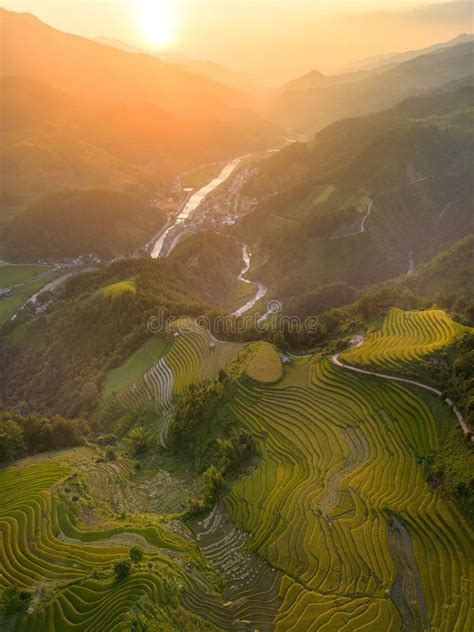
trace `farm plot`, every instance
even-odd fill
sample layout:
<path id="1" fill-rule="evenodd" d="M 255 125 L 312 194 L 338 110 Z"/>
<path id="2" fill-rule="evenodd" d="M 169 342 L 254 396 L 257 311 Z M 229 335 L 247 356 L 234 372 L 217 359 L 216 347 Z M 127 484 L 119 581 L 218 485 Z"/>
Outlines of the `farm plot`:
<path id="1" fill-rule="evenodd" d="M 225 630 L 235 630 L 244 632 L 257 629 L 263 632 L 273 630 L 273 620 L 281 603 L 279 588 L 281 581 L 281 573 L 271 567 L 248 548 L 249 534 L 236 528 L 227 518 L 225 507 L 218 504 L 208 516 L 196 523 L 194 529 L 204 555 L 221 573 L 223 585 L 223 594 L 218 596 L 204 593 L 198 586 L 194 586 L 184 597 L 184 603 L 193 611 Z"/>
<path id="2" fill-rule="evenodd" d="M 228 343 L 217 340 L 191 320 L 179 324 L 179 329 L 175 333 L 172 344 L 168 344 L 168 351 L 141 376 L 131 384 L 121 388 L 116 394 L 118 401 L 126 408 L 137 408 L 146 406 L 150 401 L 160 414 L 161 419 L 155 428 L 151 428 L 151 433 L 162 446 L 166 447 L 166 438 L 172 414 L 172 402 L 174 397 L 185 394 L 190 385 L 216 376 L 221 368 L 228 366 L 237 356 L 243 345 L 236 343 Z M 110 392 L 110 384 L 106 392 Z M 163 344 L 159 349 L 164 350 Z M 117 376 L 113 376 L 115 382 Z"/>
<path id="3" fill-rule="evenodd" d="M 52 270 L 50 266 L 32 265 L 0 265 L 0 288 L 10 288 L 12 291 L 11 295 L 0 299 L 0 326 L 7 322 L 24 303 L 36 292 L 51 279 Z"/>
<path id="4" fill-rule="evenodd" d="M 29 632 L 34 631 L 63 632 L 71 630 L 96 630 L 102 632 L 119 629 L 124 623 L 124 616 L 139 599 L 146 597 L 160 608 L 167 601 L 166 592 L 172 584 L 178 592 L 189 587 L 189 574 L 184 572 L 185 564 L 192 564 L 197 568 L 207 568 L 195 545 L 174 531 L 166 529 L 159 521 L 118 526 L 112 524 L 100 531 L 82 530 L 73 523 L 68 505 L 60 495 L 65 477 L 72 471 L 68 464 L 44 460 L 32 465 L 10 467 L 0 472 L 0 492 L 2 499 L 0 514 L 0 589 L 13 585 L 30 591 L 34 596 L 29 613 L 12 620 L 0 621 L 0 627 Z M 113 576 L 112 565 L 117 561 L 128 557 L 129 546 L 113 539 L 121 535 L 124 542 L 133 535 L 146 542 L 144 560 L 136 565 L 128 578 L 119 581 Z"/>
<path id="5" fill-rule="evenodd" d="M 284 381 L 275 387 L 241 386 L 234 408 L 242 423 L 259 437 L 262 461 L 251 474 L 235 482 L 226 505 L 238 528 L 252 533 L 252 549 L 285 574 L 279 591 L 283 601 L 275 620 L 276 632 L 374 630 L 399 630 L 414 622 L 440 631 L 465 630 L 473 626 L 473 561 L 472 532 L 458 509 L 425 482 L 419 459 L 435 451 L 439 444 L 437 425 L 428 405 L 405 387 L 365 376 L 355 376 L 323 359 L 314 358 L 313 362 L 297 365 L 298 377 L 292 384 L 290 366 Z M 307 379 L 303 381 L 301 373 L 306 365 Z"/>
<path id="6" fill-rule="evenodd" d="M 84 476 L 89 493 L 95 500 L 108 502 L 113 511 L 119 513 L 125 512 L 138 514 L 144 512 L 157 512 L 161 514 L 172 514 L 179 513 L 185 510 L 187 506 L 187 500 L 191 497 L 199 497 L 202 492 L 202 480 L 191 473 L 180 471 L 169 470 L 164 467 L 146 469 L 137 474 L 126 460 L 119 459 L 109 463 L 93 463 L 83 469 Z"/>
<path id="7" fill-rule="evenodd" d="M 120 366 L 113 370 L 108 374 L 103 393 L 103 398 L 106 399 L 121 391 L 130 388 L 136 380 L 139 380 L 148 369 L 158 362 L 167 349 L 167 342 L 164 336 L 154 335 L 148 340 L 136 351 Z"/>
<path id="8" fill-rule="evenodd" d="M 278 382 L 283 376 L 283 366 L 278 352 L 274 346 L 266 342 L 261 342 L 254 345 L 254 355 L 250 360 L 246 369 L 247 375 L 254 380 L 259 382 L 268 384 Z"/>
<path id="9" fill-rule="evenodd" d="M 362 345 L 342 354 L 342 358 L 350 363 L 366 366 L 373 365 L 397 371 L 402 371 L 411 365 L 418 363 L 430 353 L 447 345 L 460 333 L 465 329 L 450 319 L 443 310 L 408 311 L 392 308 L 384 320 L 380 329 L 371 333 Z"/>

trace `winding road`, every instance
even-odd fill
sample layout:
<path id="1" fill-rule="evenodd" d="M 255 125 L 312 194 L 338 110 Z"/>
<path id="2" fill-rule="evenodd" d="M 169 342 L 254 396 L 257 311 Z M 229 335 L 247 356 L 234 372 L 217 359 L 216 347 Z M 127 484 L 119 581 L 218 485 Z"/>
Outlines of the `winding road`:
<path id="1" fill-rule="evenodd" d="M 337 366 L 357 373 L 369 375 L 388 380 L 411 385 L 424 389 L 440 397 L 442 396 L 442 391 L 420 381 L 400 377 L 382 373 L 367 369 L 360 368 L 347 364 L 340 359 L 340 354 L 338 353 L 331 356 L 331 362 Z M 466 422 L 458 408 L 455 405 L 449 398 L 445 398 L 444 400 L 454 413 L 463 431 L 466 436 L 472 434 L 472 431 Z M 357 343 L 352 347 L 359 346 L 363 343 L 363 337 L 359 336 Z"/>

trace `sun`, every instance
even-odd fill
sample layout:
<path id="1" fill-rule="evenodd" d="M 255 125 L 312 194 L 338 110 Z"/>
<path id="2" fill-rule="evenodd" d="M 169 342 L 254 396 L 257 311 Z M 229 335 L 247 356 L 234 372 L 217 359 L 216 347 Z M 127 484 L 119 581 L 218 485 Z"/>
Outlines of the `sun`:
<path id="1" fill-rule="evenodd" d="M 164 46 L 170 44 L 174 38 L 174 33 L 175 21 L 172 3 L 170 0 L 137 0 L 140 23 L 144 38 L 151 44 L 155 45 Z"/>

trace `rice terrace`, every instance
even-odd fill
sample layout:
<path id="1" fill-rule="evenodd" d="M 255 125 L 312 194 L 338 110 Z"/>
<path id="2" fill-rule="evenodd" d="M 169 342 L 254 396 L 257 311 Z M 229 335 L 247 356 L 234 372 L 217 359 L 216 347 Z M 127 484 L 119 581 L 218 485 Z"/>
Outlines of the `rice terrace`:
<path id="1" fill-rule="evenodd" d="M 474 67 L 473 0 L 348 0 L 312 2 L 305 0 L 165 0 L 75 1 L 0 0 L 0 632 L 474 632 Z"/>
<path id="2" fill-rule="evenodd" d="M 171 606 L 183 599 L 187 622 L 195 620 L 196 629 L 282 630 L 399 630 L 407 623 L 411 629 L 467 630 L 472 625 L 472 530 L 460 511 L 425 479 L 423 461 L 436 451 L 456 419 L 434 396 L 399 384 L 352 373 L 335 365 L 325 353 L 292 357 L 292 364 L 269 370 L 270 350 L 216 341 L 211 348 L 209 334 L 188 322 L 161 357 L 137 381 L 108 396 L 131 410 L 151 403 L 160 413 L 161 427 L 146 428 L 155 443 L 164 446 L 174 400 L 201 381 L 213 379 L 223 367 L 237 376 L 231 407 L 242 427 L 257 437 L 259 457 L 250 470 L 232 482 L 228 492 L 207 518 L 182 523 L 184 500 L 192 483 L 189 475 L 162 462 L 168 478 L 154 479 L 148 471 L 136 471 L 120 458 L 106 464 L 95 448 L 75 448 L 49 456 L 31 457 L 1 471 L 1 583 L 33 591 L 28 614 L 18 620 L 15 630 L 121 630 L 121 615 L 138 603 L 153 602 L 165 630 L 171 616 Z M 411 367 L 463 331 L 441 312 L 403 312 L 398 310 L 358 348 L 345 354 L 347 360 L 388 367 L 400 370 L 406 356 Z M 144 553 L 129 577 L 117 585 L 110 570 L 138 542 Z M 164 496 L 174 487 L 183 497 L 172 507 Z M 180 478 L 189 482 L 179 491 Z"/>

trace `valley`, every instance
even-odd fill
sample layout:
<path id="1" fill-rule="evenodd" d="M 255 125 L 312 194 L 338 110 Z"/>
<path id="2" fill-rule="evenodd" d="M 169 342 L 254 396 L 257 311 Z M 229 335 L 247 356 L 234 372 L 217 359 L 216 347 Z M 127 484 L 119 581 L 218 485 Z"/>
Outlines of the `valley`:
<path id="1" fill-rule="evenodd" d="M 151 252 L 152 259 L 161 256 L 166 256 L 179 241 L 182 236 L 182 233 L 193 229 L 193 224 L 188 222 L 186 228 L 182 225 L 187 222 L 194 213 L 199 210 L 202 216 L 205 212 L 204 207 L 206 198 L 229 179 L 241 163 L 244 157 L 234 159 L 223 168 L 219 175 L 199 189 L 191 194 L 181 210 L 177 214 L 175 223 L 166 229 L 153 245 Z M 223 221 L 236 221 L 233 217 L 229 216 Z M 217 200 L 217 205 L 222 205 L 220 196 Z M 218 219 L 213 215 L 212 219 L 215 223 Z M 225 194 L 225 198 L 229 197 Z"/>
<path id="2" fill-rule="evenodd" d="M 2 53 L 0 68 L 0 630 L 4 632 L 463 632 L 474 628 L 474 423 L 473 36 L 456 27 L 463 3 L 389 8 L 333 13 L 307 3 L 226 4 L 226 20 L 215 5 L 208 38 L 201 36 L 210 8 L 187 1 L 91 3 L 79 13 L 72 2 L 66 16 L 59 5 L 35 15 L 0 6 Z M 244 14 L 247 18 L 237 47 L 224 57 Z M 367 51 L 366 59 L 342 64 L 350 49 Z M 328 35 L 332 28 L 338 45 L 331 53 Z M 62 31 L 67 16 L 78 24 Z M 403 24 L 404 40 L 394 37 Z"/>

